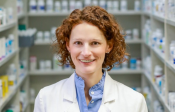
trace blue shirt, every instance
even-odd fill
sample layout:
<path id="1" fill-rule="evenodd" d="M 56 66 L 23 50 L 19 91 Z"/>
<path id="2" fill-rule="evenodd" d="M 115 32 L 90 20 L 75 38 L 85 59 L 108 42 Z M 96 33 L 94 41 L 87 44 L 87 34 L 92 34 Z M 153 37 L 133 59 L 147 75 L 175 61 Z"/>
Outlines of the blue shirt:
<path id="1" fill-rule="evenodd" d="M 100 83 L 98 83 L 89 89 L 89 94 L 91 97 L 92 98 L 88 105 L 87 105 L 85 97 L 84 88 L 85 87 L 84 80 L 75 73 L 75 79 L 76 95 L 79 106 L 80 112 L 97 112 L 99 110 L 102 100 L 103 93 L 105 80 L 105 75 L 106 77 L 105 70 L 102 77 L 102 79 L 98 82 Z"/>

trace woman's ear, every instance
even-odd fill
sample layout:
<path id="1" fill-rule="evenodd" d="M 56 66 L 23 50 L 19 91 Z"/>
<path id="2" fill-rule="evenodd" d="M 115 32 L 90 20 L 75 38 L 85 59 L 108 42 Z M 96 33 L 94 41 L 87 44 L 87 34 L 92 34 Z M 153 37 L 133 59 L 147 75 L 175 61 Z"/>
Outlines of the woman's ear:
<path id="1" fill-rule="evenodd" d="M 66 47 L 69 52 L 70 52 L 69 41 L 66 37 L 65 42 L 66 40 Z"/>
<path id="2" fill-rule="evenodd" d="M 106 53 L 109 53 L 113 48 L 113 42 L 111 41 L 109 42 L 107 42 Z"/>

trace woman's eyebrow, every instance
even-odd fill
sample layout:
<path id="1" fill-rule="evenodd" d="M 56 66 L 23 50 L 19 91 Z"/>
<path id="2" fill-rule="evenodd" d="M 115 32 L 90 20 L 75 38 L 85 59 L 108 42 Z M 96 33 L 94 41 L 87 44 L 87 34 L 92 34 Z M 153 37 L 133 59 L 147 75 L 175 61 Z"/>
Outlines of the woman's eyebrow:
<path id="1" fill-rule="evenodd" d="M 102 41 L 102 39 L 92 39 L 92 41 Z"/>
<path id="2" fill-rule="evenodd" d="M 80 38 L 74 38 L 76 39 L 71 39 L 74 40 L 83 40 Z"/>
<path id="3" fill-rule="evenodd" d="M 102 41 L 102 39 L 94 38 L 92 39 L 89 40 L 91 41 Z M 81 38 L 75 38 L 71 40 L 75 41 L 78 40 L 84 40 Z"/>

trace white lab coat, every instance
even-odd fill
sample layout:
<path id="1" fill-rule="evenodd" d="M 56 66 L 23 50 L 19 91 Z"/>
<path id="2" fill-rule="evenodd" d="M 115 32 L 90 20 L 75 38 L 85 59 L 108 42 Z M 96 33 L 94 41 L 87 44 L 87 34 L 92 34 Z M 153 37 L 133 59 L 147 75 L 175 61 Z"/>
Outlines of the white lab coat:
<path id="1" fill-rule="evenodd" d="M 60 81 L 52 85 L 45 87 L 41 89 L 35 101 L 34 112 L 80 112 L 78 104 L 76 97 L 76 91 L 74 79 L 74 73 L 68 78 Z M 107 70 L 105 79 L 104 90 L 103 94 L 102 103 L 100 107 L 98 112 L 148 112 L 144 97 L 139 93 L 124 85 L 114 80 L 108 75 Z"/>

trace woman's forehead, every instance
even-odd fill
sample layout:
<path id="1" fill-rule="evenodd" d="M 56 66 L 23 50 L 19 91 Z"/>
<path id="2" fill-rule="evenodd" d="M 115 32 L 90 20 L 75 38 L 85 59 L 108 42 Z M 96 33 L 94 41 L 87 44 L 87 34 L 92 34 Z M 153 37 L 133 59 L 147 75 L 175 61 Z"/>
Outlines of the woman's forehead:
<path id="1" fill-rule="evenodd" d="M 72 37 L 74 39 L 87 39 L 85 38 L 92 39 L 104 39 L 105 38 L 103 34 L 99 29 L 99 28 L 94 25 L 87 23 L 83 22 L 85 23 L 82 23 L 77 25 L 72 29 L 70 37 Z"/>

